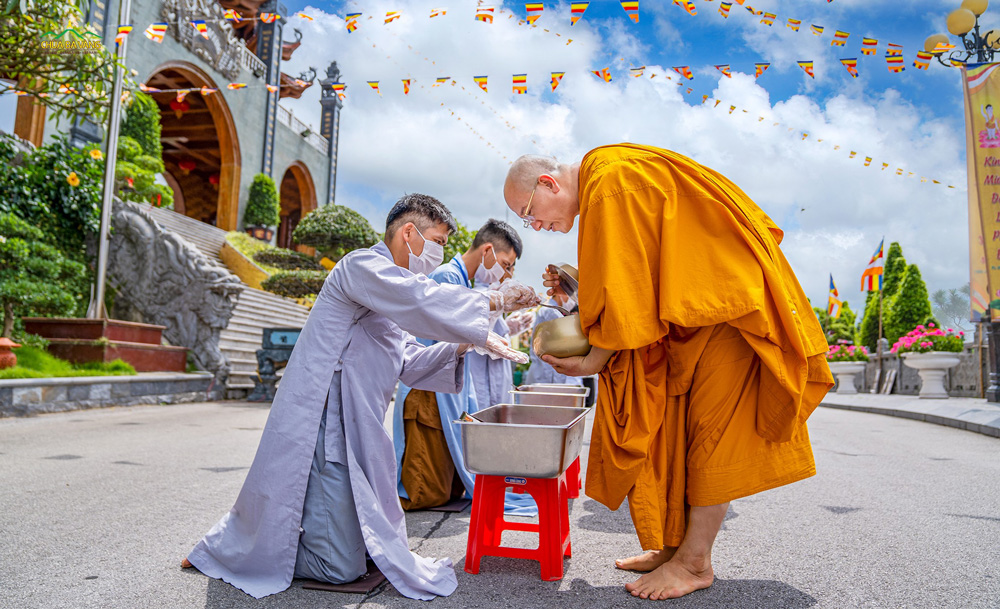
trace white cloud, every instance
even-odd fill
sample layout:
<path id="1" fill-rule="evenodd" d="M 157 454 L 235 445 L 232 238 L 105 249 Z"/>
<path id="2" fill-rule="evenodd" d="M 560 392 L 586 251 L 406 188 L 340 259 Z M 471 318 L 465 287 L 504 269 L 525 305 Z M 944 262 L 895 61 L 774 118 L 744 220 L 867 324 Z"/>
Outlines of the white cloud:
<path id="1" fill-rule="evenodd" d="M 405 192 L 426 192 L 443 200 L 461 221 L 474 229 L 489 217 L 510 218 L 525 239 L 525 254 L 518 266 L 518 278 L 537 287 L 545 263 L 576 260 L 576 235 L 535 234 L 524 230 L 503 204 L 502 186 L 509 160 L 523 153 L 549 153 L 571 163 L 596 146 L 625 141 L 661 146 L 689 156 L 731 178 L 785 230 L 784 250 L 813 303 L 824 304 L 829 272 L 856 310 L 864 300 L 852 291 L 880 238 L 901 243 L 908 261 L 919 264 L 931 289 L 957 287 L 968 281 L 967 224 L 963 132 L 947 121 L 931 119 L 893 90 L 875 98 L 852 86 L 821 104 L 803 95 L 774 104 L 752 76 L 734 73 L 733 79 L 699 73 L 697 77 L 718 79 L 715 96 L 725 101 L 715 108 L 684 97 L 682 87 L 648 74 L 668 74 L 669 67 L 647 66 L 647 77 L 632 79 L 617 58 L 641 55 L 643 47 L 627 30 L 594 19 L 570 28 L 564 11 L 546 11 L 546 24 L 564 36 L 520 25 L 500 14 L 493 25 L 474 22 L 471 9 L 450 11 L 446 17 L 426 18 L 436 1 L 383 3 L 378 10 L 403 10 L 404 18 L 384 26 L 380 16 L 361 20 L 359 31 L 347 35 L 341 18 L 308 8 L 315 22 L 295 25 L 304 31 L 303 44 L 284 71 L 296 72 L 311 64 L 321 71 L 335 58 L 350 86 L 341 124 L 337 202 L 359 209 L 379 228 L 391 203 Z M 318 92 L 315 87 L 300 100 L 288 102 L 299 116 L 319 124 Z M 796 34 L 777 23 L 760 45 L 774 54 L 786 35 L 815 38 L 804 30 Z M 511 73 L 528 73 L 529 95 L 511 96 Z M 614 81 L 608 85 L 587 72 L 607 66 L 614 57 Z M 554 96 L 547 91 L 550 71 L 567 72 Z M 829 53 L 817 56 L 817 69 L 843 69 Z M 490 75 L 490 94 L 483 94 L 471 80 L 477 73 Z M 920 183 L 920 175 L 961 187 L 955 190 Z M 429 87 L 437 76 L 452 76 L 457 86 Z M 363 81 L 381 79 L 382 98 L 370 91 Z M 400 78 L 416 78 L 411 94 L 404 98 Z M 892 176 L 897 166 L 916 173 L 914 178 Z M 876 158 L 871 168 L 863 167 L 864 156 Z M 749 40 L 757 40 L 756 30 L 747 29 Z M 670 32 L 667 16 L 661 31 Z M 731 116 L 728 105 L 740 107 Z"/>

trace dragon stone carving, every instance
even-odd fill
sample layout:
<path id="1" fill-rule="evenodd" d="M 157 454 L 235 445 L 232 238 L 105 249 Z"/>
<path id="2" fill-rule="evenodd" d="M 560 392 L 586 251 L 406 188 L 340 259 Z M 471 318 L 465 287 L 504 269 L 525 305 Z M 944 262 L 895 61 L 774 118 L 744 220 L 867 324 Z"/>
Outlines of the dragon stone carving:
<path id="1" fill-rule="evenodd" d="M 239 77 L 244 49 L 243 44 L 234 34 L 231 27 L 224 19 L 224 11 L 216 0 L 165 0 L 161 12 L 162 17 L 169 23 L 175 38 L 189 50 L 230 80 L 235 80 Z M 191 25 L 191 21 L 204 20 L 207 30 L 207 39 Z"/>
<path id="2" fill-rule="evenodd" d="M 178 236 L 161 228 L 149 215 L 133 204 L 115 199 L 112 217 L 113 230 L 109 250 L 109 280 L 117 291 L 114 298 L 114 317 L 165 326 L 164 336 L 172 344 L 187 347 L 199 368 L 212 372 L 216 376 L 212 389 L 221 398 L 231 365 L 220 349 L 220 333 L 228 324 L 243 288 L 240 280 Z"/>

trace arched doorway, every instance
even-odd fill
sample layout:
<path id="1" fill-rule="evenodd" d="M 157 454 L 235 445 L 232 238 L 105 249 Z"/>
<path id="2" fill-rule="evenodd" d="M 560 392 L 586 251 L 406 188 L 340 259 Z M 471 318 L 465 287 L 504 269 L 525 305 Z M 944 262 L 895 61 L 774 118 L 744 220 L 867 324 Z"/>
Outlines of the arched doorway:
<path id="1" fill-rule="evenodd" d="M 182 204 L 174 209 L 178 212 L 226 230 L 236 230 L 238 221 L 240 173 L 241 162 L 237 130 L 228 106 L 220 91 L 202 95 L 200 91 L 201 87 L 218 88 L 213 80 L 197 66 L 184 61 L 168 61 L 156 68 L 146 83 L 149 87 L 159 89 L 192 89 L 184 98 L 184 105 L 171 107 L 177 98 L 176 92 L 150 93 L 160 107 L 164 166 L 168 174 L 167 181 L 174 189 Z"/>
<path id="2" fill-rule="evenodd" d="M 279 192 L 281 208 L 281 219 L 277 233 L 277 246 L 286 248 L 293 249 L 292 234 L 299 221 L 306 215 L 317 207 L 317 201 L 314 182 L 308 169 L 301 161 L 296 161 L 285 172 L 279 184 Z M 295 246 L 297 250 L 310 253 L 312 248 L 306 248 L 302 246 Z"/>

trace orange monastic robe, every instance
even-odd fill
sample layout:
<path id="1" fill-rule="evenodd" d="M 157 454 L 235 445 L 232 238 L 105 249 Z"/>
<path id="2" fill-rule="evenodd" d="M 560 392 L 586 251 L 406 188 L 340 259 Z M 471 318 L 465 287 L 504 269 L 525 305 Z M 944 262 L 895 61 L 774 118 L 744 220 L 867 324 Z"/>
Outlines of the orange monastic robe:
<path id="1" fill-rule="evenodd" d="M 627 496 L 642 547 L 646 550 L 679 545 L 684 535 L 686 506 L 719 504 L 815 475 L 815 467 L 805 422 L 834 382 L 825 359 L 826 339 L 808 301 L 779 247 L 783 232 L 739 188 L 719 174 L 671 151 L 627 143 L 593 149 L 581 162 L 579 185 L 579 299 L 581 322 L 592 345 L 616 351 L 602 374 L 587 476 L 586 494 L 615 510 Z"/>

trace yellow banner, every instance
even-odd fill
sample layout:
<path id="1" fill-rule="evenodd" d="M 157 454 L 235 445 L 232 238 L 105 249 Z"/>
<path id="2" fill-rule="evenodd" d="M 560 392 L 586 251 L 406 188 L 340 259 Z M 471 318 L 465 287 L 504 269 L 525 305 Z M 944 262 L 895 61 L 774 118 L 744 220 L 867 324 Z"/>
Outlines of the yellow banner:
<path id="1" fill-rule="evenodd" d="M 971 319 L 978 322 L 990 307 L 992 320 L 1000 320 L 1000 119 L 996 118 L 1000 110 L 1000 63 L 988 64 L 972 64 L 962 69 L 966 104 L 968 184 L 969 207 L 970 285 Z"/>

